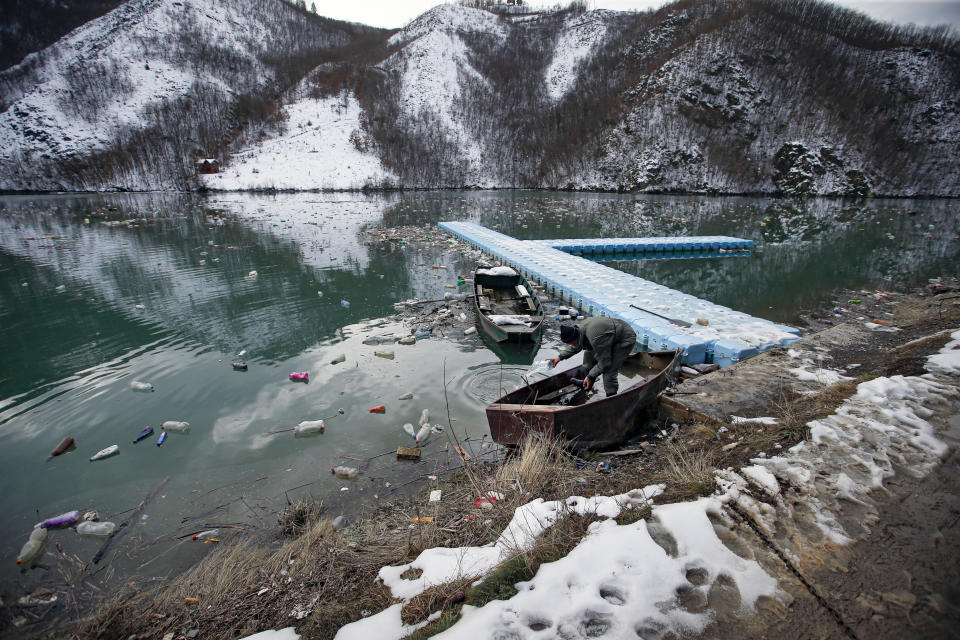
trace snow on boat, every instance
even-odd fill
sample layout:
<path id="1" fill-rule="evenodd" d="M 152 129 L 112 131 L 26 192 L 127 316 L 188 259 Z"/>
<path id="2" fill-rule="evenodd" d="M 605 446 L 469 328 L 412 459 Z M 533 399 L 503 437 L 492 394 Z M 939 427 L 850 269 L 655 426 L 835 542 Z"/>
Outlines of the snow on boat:
<path id="1" fill-rule="evenodd" d="M 543 310 L 539 299 L 523 276 L 510 267 L 501 266 L 497 267 L 479 267 L 474 274 L 474 309 L 480 329 L 486 335 L 495 341 L 528 342 L 538 340 L 543 320 Z"/>

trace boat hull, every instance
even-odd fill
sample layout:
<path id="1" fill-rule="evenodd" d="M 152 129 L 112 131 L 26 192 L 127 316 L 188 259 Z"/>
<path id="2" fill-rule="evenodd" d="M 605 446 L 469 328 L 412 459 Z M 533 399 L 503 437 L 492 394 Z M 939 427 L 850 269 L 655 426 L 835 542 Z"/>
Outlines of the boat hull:
<path id="1" fill-rule="evenodd" d="M 660 393 L 675 379 L 680 367 L 680 353 L 676 351 L 662 352 L 644 352 L 633 354 L 627 362 L 660 370 L 655 375 L 614 395 L 581 405 L 538 404 L 542 399 L 571 386 L 571 380 L 577 373 L 576 369 L 564 371 L 509 393 L 486 407 L 486 413 L 493 440 L 504 446 L 517 446 L 530 432 L 562 438 L 570 442 L 573 448 L 588 449 L 605 449 L 617 446 L 637 435 L 656 412 Z"/>

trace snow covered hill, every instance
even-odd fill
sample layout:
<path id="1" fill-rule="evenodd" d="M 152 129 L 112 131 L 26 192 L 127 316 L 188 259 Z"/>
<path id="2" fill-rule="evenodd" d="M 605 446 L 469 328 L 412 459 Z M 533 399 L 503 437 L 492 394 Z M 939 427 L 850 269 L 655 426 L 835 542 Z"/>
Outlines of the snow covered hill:
<path id="1" fill-rule="evenodd" d="M 210 154 L 236 113 L 238 98 L 262 103 L 284 83 L 283 67 L 324 48 L 348 43 L 353 36 L 348 25 L 317 19 L 276 0 L 131 0 L 108 14 L 77 29 L 58 42 L 0 74 L 0 189 L 15 190 L 155 189 L 186 186 L 195 156 Z"/>
<path id="2" fill-rule="evenodd" d="M 133 0 L 0 75 L 0 190 L 194 189 L 334 189 L 509 187 L 662 192 L 960 196 L 960 43 L 952 32 L 883 25 L 853 12 L 812 0 L 754 0 L 679 2 L 650 13 L 562 10 L 517 15 L 448 4 L 431 9 L 396 33 L 320 19 L 278 0 Z M 195 176 L 195 159 L 215 156 L 224 168 L 220 174 Z"/>

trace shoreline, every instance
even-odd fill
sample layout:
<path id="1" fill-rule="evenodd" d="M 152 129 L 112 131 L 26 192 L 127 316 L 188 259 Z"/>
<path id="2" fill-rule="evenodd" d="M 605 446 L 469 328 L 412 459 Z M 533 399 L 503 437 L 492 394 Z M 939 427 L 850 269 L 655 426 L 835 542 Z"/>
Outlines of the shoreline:
<path id="1" fill-rule="evenodd" d="M 775 429 L 756 429 L 752 423 L 735 426 L 710 415 L 682 424 L 670 418 L 642 439 L 640 455 L 577 458 L 564 455 L 547 456 L 557 467 L 545 483 L 488 513 L 473 506 L 477 482 L 494 484 L 498 467 L 473 467 L 473 480 L 461 470 L 449 477 L 432 480 L 412 495 L 394 499 L 338 532 L 322 517 L 274 553 L 242 543 L 236 549 L 218 548 L 195 569 L 161 590 L 157 605 L 142 608 L 155 596 L 154 591 L 128 592 L 80 629 L 80 638 L 94 637 L 108 629 L 151 636 L 178 629 L 185 638 L 191 629 L 199 629 L 202 637 L 225 637 L 294 625 L 304 637 L 331 637 L 341 625 L 388 607 L 392 600 L 375 579 L 380 566 L 402 565 L 433 546 L 461 546 L 492 542 L 513 513 L 510 507 L 535 497 L 555 499 L 570 495 L 609 495 L 662 480 L 667 487 L 655 504 L 681 502 L 713 494 L 714 488 L 709 469 L 739 468 L 759 452 L 770 455 L 809 437 L 805 424 L 828 415 L 856 391 L 856 384 L 882 375 L 916 375 L 922 358 L 949 340 L 944 331 L 960 326 L 960 295 L 950 290 L 934 297 L 928 290 L 874 301 L 868 311 L 875 315 L 891 313 L 903 321 L 902 332 L 869 332 L 870 348 L 839 349 L 830 356 L 861 355 L 856 379 L 830 385 L 813 394 L 797 394 L 785 401 L 754 403 L 748 417 L 778 413 L 783 425 Z M 225 599 L 217 597 L 211 613 L 186 601 L 185 589 L 201 587 L 204 571 L 232 563 L 251 567 L 254 589 L 243 587 Z M 298 558 L 312 559 L 302 568 L 310 578 L 299 583 L 300 574 L 285 587 L 278 581 L 287 569 L 274 564 L 279 553 L 300 567 Z M 825 310 L 827 321 L 836 318 L 838 327 L 859 326 L 866 306 L 847 318 Z M 446 607 L 452 612 L 471 599 L 469 587 L 461 585 Z M 765 366 L 762 359 L 781 359 L 783 354 L 769 353 L 736 365 L 743 368 Z M 321 594 L 331 589 L 328 583 L 338 568 L 336 599 L 325 600 Z M 800 590 L 793 596 L 798 608 L 815 612 Z M 601 460 L 613 462 L 612 473 L 598 473 L 591 468 Z M 820 334 L 838 333 L 836 327 L 804 336 L 809 343 L 818 343 Z M 716 624 L 731 629 L 744 620 L 721 617 Z M 441 503 L 428 503 L 428 493 L 439 488 L 442 493 Z M 682 384 L 704 385 L 712 378 L 709 374 Z M 901 349 L 893 359 L 886 355 L 895 341 Z M 944 283 L 948 288 L 960 285 L 954 277 Z M 770 617 L 764 610 L 751 619 Z M 211 593 L 197 595 L 202 601 L 215 595 Z M 830 620 L 816 622 L 828 630 Z M 233 619 L 229 631 L 220 625 Z M 323 564 L 329 571 L 316 571 Z"/>

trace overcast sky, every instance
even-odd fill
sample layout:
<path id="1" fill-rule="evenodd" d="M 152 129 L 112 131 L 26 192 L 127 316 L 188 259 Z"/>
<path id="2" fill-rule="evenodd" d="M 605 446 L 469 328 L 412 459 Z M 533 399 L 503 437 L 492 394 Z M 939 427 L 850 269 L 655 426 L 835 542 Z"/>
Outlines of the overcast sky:
<path id="1" fill-rule="evenodd" d="M 328 17 L 356 22 L 378 27 L 395 28 L 401 27 L 431 7 L 442 4 L 442 0 L 307 0 L 307 7 L 314 3 L 318 14 Z M 947 23 L 960 27 L 960 0 L 904 0 L 897 2 L 886 0 L 835 0 L 836 2 L 865 12 L 881 20 L 905 23 L 912 22 L 924 25 Z M 659 7 L 668 3 L 663 0 L 588 0 L 592 8 L 623 10 L 643 10 Z M 535 0 L 527 0 L 528 5 L 536 7 L 557 5 L 558 1 L 546 2 Z M 567 4 L 569 0 L 562 0 L 562 4 Z"/>

